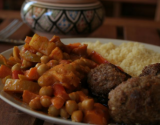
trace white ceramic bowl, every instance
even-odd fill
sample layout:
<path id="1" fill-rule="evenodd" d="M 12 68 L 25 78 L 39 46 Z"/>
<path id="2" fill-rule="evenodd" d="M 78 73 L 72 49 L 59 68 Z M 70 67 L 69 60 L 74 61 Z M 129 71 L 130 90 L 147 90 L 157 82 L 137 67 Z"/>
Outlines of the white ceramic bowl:
<path id="1" fill-rule="evenodd" d="M 102 5 L 99 1 L 95 0 L 58 0 L 26 0 L 23 4 L 22 8 L 21 9 L 21 16 L 24 22 L 28 24 L 35 32 L 39 32 L 52 34 L 75 35 L 89 34 L 98 28 L 102 23 L 105 15 L 105 13 L 104 9 Z"/>

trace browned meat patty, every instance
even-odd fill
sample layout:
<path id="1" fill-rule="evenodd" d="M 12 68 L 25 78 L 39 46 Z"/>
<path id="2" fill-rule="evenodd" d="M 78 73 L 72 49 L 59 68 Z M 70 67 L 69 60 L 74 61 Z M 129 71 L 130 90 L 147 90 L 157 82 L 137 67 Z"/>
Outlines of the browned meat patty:
<path id="1" fill-rule="evenodd" d="M 122 71 L 114 65 L 109 63 L 105 63 L 107 64 L 102 64 L 91 70 L 88 75 L 88 86 L 91 91 L 91 93 L 99 98 L 108 99 L 108 93 L 117 86 L 124 81 L 126 81 L 129 77 L 130 79 L 130 76 Z"/>
<path id="2" fill-rule="evenodd" d="M 131 124 L 138 123 L 142 125 L 150 124 L 154 124 L 158 123 L 158 125 L 160 124 L 160 78 L 156 77 L 158 76 L 153 76 L 147 75 L 149 76 L 138 77 L 132 78 L 124 82 L 118 86 L 113 90 L 109 93 L 109 99 L 108 104 L 111 116 L 114 121 L 120 123 L 122 122 L 130 125 Z"/>
<path id="3" fill-rule="evenodd" d="M 144 68 L 142 71 L 142 73 L 138 76 L 142 76 L 151 75 L 160 77 L 160 63 L 155 63 L 157 64 L 152 64 L 145 67 Z"/>

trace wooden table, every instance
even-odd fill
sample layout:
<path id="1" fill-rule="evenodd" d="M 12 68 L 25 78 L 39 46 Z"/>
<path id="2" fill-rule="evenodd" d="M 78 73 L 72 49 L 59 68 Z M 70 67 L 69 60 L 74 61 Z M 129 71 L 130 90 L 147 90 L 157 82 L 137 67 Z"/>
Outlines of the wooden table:
<path id="1" fill-rule="evenodd" d="M 94 32 L 87 36 L 87 37 L 98 38 L 96 37 L 103 38 L 107 38 L 120 39 L 136 41 L 147 43 L 160 46 L 160 22 L 157 22 L 149 20 L 128 19 L 118 18 L 107 18 L 107 16 L 102 26 L 100 27 Z M 0 99 L 0 125 L 50 125 L 48 124 L 52 125 L 54 124 L 47 123 L 42 120 L 36 118 L 22 112 L 9 105 Z M 11 20 L 14 18 L 20 19 L 19 12 L 1 11 L 0 11 L 0 17 L 3 21 L 0 24 L 0 31 L 7 23 L 7 21 Z M 29 27 L 28 27 L 24 24 L 18 31 L 11 36 L 11 38 L 18 39 L 19 39 L 19 36 L 24 36 L 20 38 L 23 39 L 27 35 L 33 35 L 33 33 Z M 3 43 L 0 42 L 0 52 L 2 52 L 6 50 L 15 46 L 15 44 L 11 44 Z M 27 32 L 23 32 L 24 27 L 27 28 Z M 7 15 L 12 15 L 9 17 L 5 15 Z M 67 36 L 62 36 L 65 37 L 69 37 Z M 21 35 L 16 35 L 19 34 Z"/>

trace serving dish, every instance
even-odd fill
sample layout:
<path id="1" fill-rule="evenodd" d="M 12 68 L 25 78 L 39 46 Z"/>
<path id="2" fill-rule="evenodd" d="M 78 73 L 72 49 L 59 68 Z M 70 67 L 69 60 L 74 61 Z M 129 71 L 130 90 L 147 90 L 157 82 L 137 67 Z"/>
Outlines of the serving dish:
<path id="1" fill-rule="evenodd" d="M 98 28 L 102 23 L 105 16 L 105 11 L 103 5 L 97 0 L 88 0 L 90 1 L 82 0 L 67 0 L 69 1 L 61 0 L 62 1 L 54 0 L 46 0 L 48 1 L 42 0 L 26 0 L 23 4 L 21 10 L 21 14 L 22 20 L 32 28 L 35 32 L 39 34 L 42 33 L 51 34 L 52 37 L 53 34 L 66 35 L 77 35 L 88 34 L 92 32 Z"/>
<path id="2" fill-rule="evenodd" d="M 59 118 L 51 117 L 40 112 L 35 111 L 31 110 L 27 104 L 25 104 L 18 100 L 14 98 L 14 97 L 7 93 L 3 91 L 3 85 L 0 81 L 0 98 L 7 103 L 16 108 L 19 110 L 20 110 L 35 117 L 45 120 L 52 123 L 55 123 L 63 125 L 63 124 L 68 125 L 89 125 L 84 123 L 79 123 L 71 122 L 70 120 L 66 120 Z M 77 38 L 73 39 L 67 38 L 69 39 L 61 39 L 61 41 L 65 44 L 73 43 L 78 42 L 85 42 L 89 41 L 92 42 L 96 42 L 98 40 L 103 43 L 106 43 L 111 42 L 115 44 L 116 45 L 118 45 L 122 43 L 123 42 L 128 42 L 130 41 L 119 40 L 109 39 L 93 38 Z M 146 44 L 144 44 L 146 48 L 148 48 L 160 53 L 160 47 L 152 45 Z M 10 49 L 6 51 L 0 54 L 4 55 L 7 59 L 9 57 L 12 52 L 12 49 Z"/>

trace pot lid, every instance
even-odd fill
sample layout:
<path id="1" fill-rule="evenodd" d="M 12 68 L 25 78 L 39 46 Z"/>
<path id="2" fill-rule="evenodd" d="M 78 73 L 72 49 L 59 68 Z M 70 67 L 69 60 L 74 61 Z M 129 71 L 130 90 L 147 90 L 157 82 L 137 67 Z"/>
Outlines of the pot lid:
<path id="1" fill-rule="evenodd" d="M 94 3 L 98 1 L 99 0 L 31 0 L 29 1 L 34 1 L 46 3 L 51 3 L 64 4 L 85 4 Z"/>

